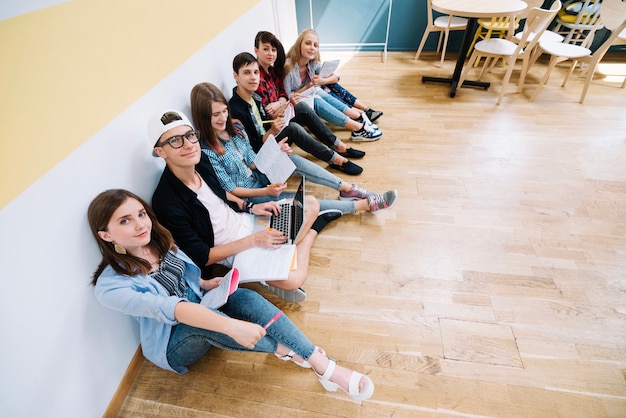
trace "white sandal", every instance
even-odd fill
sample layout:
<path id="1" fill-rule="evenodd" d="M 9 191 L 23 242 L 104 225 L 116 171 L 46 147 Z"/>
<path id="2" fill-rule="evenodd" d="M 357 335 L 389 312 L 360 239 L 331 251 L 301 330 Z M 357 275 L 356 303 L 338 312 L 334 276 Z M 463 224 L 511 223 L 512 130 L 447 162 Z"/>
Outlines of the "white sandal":
<path id="1" fill-rule="evenodd" d="M 368 399 L 374 394 L 374 385 L 371 379 L 367 376 L 355 371 L 352 371 L 349 384 L 349 392 L 336 383 L 329 381 L 336 367 L 336 362 L 334 359 L 330 359 L 326 370 L 324 374 L 320 375 L 316 372 L 320 382 L 325 389 L 330 392 L 336 392 L 338 387 L 348 394 L 354 401 L 363 401 Z M 362 393 L 359 390 L 359 385 L 362 378 L 364 379 L 364 385 Z"/>

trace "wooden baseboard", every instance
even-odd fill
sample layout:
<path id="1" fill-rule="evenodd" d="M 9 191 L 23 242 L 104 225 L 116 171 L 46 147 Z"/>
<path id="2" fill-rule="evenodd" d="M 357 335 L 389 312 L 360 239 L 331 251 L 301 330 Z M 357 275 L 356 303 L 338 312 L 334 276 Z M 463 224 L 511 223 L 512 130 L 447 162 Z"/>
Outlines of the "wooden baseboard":
<path id="1" fill-rule="evenodd" d="M 118 417 L 122 407 L 131 389 L 138 374 L 142 367 L 144 361 L 144 357 L 141 350 L 141 346 L 139 346 L 130 362 L 128 367 L 115 393 L 103 415 L 104 418 L 113 418 Z"/>

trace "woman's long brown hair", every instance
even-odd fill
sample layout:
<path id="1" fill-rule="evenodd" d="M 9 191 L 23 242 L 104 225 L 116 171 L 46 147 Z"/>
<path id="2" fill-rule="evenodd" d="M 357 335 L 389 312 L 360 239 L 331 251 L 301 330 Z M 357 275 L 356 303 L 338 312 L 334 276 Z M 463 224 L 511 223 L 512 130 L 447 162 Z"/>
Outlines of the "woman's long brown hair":
<path id="1" fill-rule="evenodd" d="M 157 221 L 154 211 L 143 199 L 129 191 L 121 189 L 111 189 L 101 193 L 90 203 L 87 213 L 90 228 L 102 255 L 102 259 L 92 278 L 92 285 L 96 284 L 99 277 L 107 265 L 111 266 L 117 273 L 130 276 L 149 273 L 151 266 L 147 260 L 128 254 L 120 254 L 115 251 L 113 243 L 105 241 L 98 235 L 98 231 L 106 231 L 109 223 L 114 212 L 128 199 L 135 199 L 143 206 L 152 222 L 152 227 L 150 245 L 155 251 L 159 258 L 163 258 L 170 249 L 175 249 L 173 237 L 170 232 Z"/>
<path id="2" fill-rule="evenodd" d="M 224 95 L 217 86 L 207 82 L 203 82 L 195 85 L 192 90 L 190 96 L 192 120 L 194 125 L 199 132 L 201 140 L 208 146 L 220 155 L 224 154 L 225 150 L 221 142 L 213 130 L 211 122 L 213 112 L 212 107 L 214 102 L 222 103 L 228 107 L 228 103 Z M 242 135 L 241 131 L 235 127 L 229 112 L 226 124 L 226 130 L 230 136 L 238 135 Z"/>

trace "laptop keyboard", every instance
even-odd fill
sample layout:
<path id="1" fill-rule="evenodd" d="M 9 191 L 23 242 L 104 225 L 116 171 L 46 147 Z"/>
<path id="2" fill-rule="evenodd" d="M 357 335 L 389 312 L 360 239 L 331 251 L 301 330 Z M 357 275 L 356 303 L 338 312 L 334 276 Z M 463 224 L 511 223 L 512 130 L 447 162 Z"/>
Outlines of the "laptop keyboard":
<path id="1" fill-rule="evenodd" d="M 292 203 L 281 203 L 281 212 L 277 215 L 272 216 L 271 227 L 281 232 L 286 236 L 290 238 L 289 226 L 291 217 Z"/>

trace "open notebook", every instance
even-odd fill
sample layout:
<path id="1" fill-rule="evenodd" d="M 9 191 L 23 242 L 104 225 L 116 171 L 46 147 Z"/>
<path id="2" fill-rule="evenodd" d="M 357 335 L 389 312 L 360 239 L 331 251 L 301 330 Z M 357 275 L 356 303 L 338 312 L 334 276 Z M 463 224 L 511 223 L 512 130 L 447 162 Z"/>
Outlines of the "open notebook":
<path id="1" fill-rule="evenodd" d="M 216 309 L 224 305 L 227 301 L 229 296 L 238 288 L 239 280 L 239 270 L 233 267 L 222 279 L 219 286 L 207 292 L 203 297 L 201 301 L 201 304 L 208 307 Z"/>

